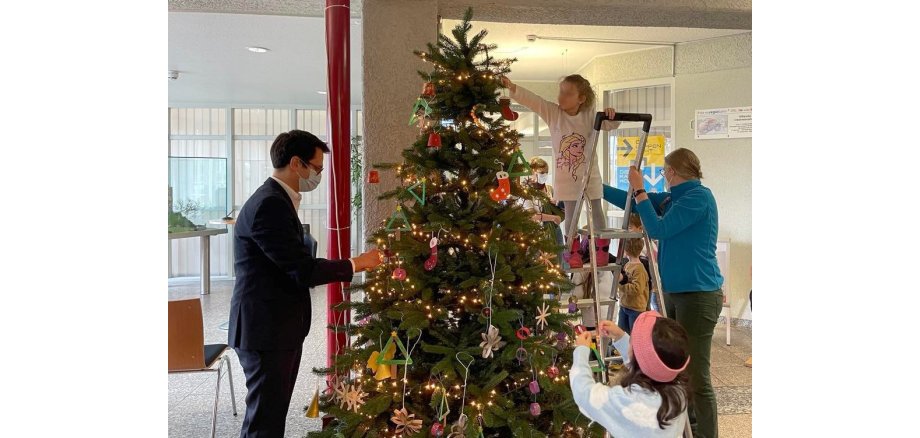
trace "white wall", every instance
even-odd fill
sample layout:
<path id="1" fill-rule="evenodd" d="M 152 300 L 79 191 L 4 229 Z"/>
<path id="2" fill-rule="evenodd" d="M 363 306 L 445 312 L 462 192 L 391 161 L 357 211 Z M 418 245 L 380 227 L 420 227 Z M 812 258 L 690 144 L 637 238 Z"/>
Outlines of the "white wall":
<path id="1" fill-rule="evenodd" d="M 751 34 L 743 34 L 695 43 L 678 45 L 674 53 L 670 47 L 649 49 L 597 58 L 578 71 L 596 86 L 596 92 L 600 97 L 604 90 L 618 88 L 618 84 L 660 78 L 673 79 L 675 95 L 674 102 L 674 129 L 672 133 L 675 147 L 685 147 L 694 151 L 700 157 L 704 175 L 703 184 L 712 190 L 718 205 L 720 218 L 719 225 L 720 239 L 731 239 L 730 282 L 726 287 L 732 307 L 732 317 L 752 319 L 747 299 L 751 284 L 750 269 L 752 257 L 752 212 L 751 195 L 752 139 L 695 140 L 690 124 L 693 119 L 695 110 L 752 105 L 752 67 Z"/>

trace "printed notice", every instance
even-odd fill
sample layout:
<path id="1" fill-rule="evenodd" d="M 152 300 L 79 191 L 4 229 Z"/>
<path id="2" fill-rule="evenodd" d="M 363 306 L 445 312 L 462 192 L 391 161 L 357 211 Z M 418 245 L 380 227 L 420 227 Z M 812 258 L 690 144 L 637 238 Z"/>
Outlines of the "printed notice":
<path id="1" fill-rule="evenodd" d="M 700 110 L 696 110 L 695 115 L 695 139 L 705 139 L 746 138 L 752 137 L 752 106 L 744 107 Z"/>

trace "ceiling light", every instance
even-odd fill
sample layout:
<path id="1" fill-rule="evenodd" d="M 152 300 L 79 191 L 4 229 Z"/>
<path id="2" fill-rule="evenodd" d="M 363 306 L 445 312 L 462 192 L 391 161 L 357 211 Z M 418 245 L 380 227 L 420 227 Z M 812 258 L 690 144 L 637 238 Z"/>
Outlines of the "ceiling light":
<path id="1" fill-rule="evenodd" d="M 326 95 L 328 93 L 325 91 L 317 91 L 317 93 L 322 95 Z"/>
<path id="2" fill-rule="evenodd" d="M 252 47 L 247 47 L 248 50 L 255 53 L 265 53 L 269 51 L 269 49 L 262 47 L 250 46 Z"/>

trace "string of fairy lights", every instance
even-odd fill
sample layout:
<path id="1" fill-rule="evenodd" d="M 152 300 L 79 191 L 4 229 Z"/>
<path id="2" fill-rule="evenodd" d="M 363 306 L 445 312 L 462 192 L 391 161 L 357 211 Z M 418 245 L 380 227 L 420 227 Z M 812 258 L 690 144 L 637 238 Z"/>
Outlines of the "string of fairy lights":
<path id="1" fill-rule="evenodd" d="M 407 273 L 396 279 L 389 272 L 406 266 L 406 261 L 393 244 L 405 236 L 420 243 L 430 238 L 434 245 L 448 248 L 452 255 L 464 251 L 480 253 L 500 244 L 525 250 L 539 246 L 543 239 L 541 233 L 504 230 L 500 233 L 466 232 L 442 228 L 443 224 L 432 230 L 411 222 L 409 232 L 389 231 L 376 239 L 377 247 L 387 255 L 385 261 L 372 274 L 372 279 L 365 287 L 364 301 L 369 305 L 396 311 L 415 311 L 424 313 L 430 321 L 449 321 L 463 317 L 464 312 L 481 314 L 488 308 L 491 327 L 491 304 L 487 298 L 493 293 L 499 298 L 514 297 L 516 293 L 544 295 L 558 290 L 558 284 L 564 273 L 553 254 L 537 251 L 529 256 L 544 269 L 538 279 L 515 284 L 503 281 L 497 289 L 494 283 L 488 286 L 488 296 L 484 285 L 463 289 L 454 286 L 432 285 Z M 509 377 L 493 388 L 475 397 L 466 392 L 466 381 L 444 383 L 440 375 L 436 384 L 429 375 L 428 381 L 412 385 L 407 363 L 400 379 L 396 373 L 388 382 L 365 372 L 369 368 L 355 359 L 350 370 L 348 380 L 360 388 L 391 396 L 391 400 L 402 398 L 405 410 L 405 397 L 414 394 L 424 397 L 434 397 L 437 391 L 442 391 L 446 400 L 463 401 L 459 414 L 473 413 L 481 426 L 483 411 L 497 404 L 496 397 L 506 397 L 541 379 L 548 379 L 555 384 L 568 384 L 568 373 L 555 370 L 556 357 L 552 360 L 555 376 L 533 366 L 533 354 L 546 355 L 544 349 L 535 346 L 528 365 L 520 365 L 527 374 L 522 377 Z M 491 178 L 488 174 L 477 176 L 458 176 L 452 179 L 433 178 L 422 169 L 399 165 L 395 170 L 400 182 L 409 187 L 419 183 L 426 184 L 432 193 L 463 193 L 474 201 L 480 197 L 479 178 Z M 480 137 L 488 135 L 491 147 L 501 146 L 501 156 L 509 158 L 519 149 L 518 133 L 506 126 L 486 128 L 473 109 L 470 120 L 438 129 L 456 137 L 465 129 Z M 473 72 L 460 72 L 447 78 L 448 69 L 432 60 L 426 52 L 417 52 L 421 59 L 434 65 L 435 72 L 442 78 L 436 81 L 441 86 L 448 81 L 495 81 L 510 63 L 495 63 L 495 70 L 491 67 Z M 441 298 L 454 296 L 446 301 L 460 304 L 455 308 L 437 304 L 437 300 L 422 301 L 418 291 L 432 287 Z M 415 434 L 414 425 L 398 427 L 394 432 L 388 423 L 379 430 L 383 436 L 400 437 Z M 517 188 L 522 197 L 533 199 L 538 191 L 517 183 Z M 386 412 L 376 416 L 354 409 L 355 413 L 369 420 L 390 413 Z M 443 413 L 445 425 L 448 415 L 439 410 L 435 422 L 439 422 Z M 542 346 L 547 347 L 555 336 L 550 336 Z M 494 279 L 495 267 L 490 265 L 491 273 Z M 568 371 L 569 365 L 564 363 L 561 368 Z M 437 437 L 444 427 L 439 425 Z M 537 394 L 531 390 L 535 400 Z"/>

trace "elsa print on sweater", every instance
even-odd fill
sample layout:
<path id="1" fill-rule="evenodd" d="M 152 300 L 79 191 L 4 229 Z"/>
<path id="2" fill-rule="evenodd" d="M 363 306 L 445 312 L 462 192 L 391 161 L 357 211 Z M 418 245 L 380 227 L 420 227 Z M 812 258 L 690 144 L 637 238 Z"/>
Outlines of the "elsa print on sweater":
<path id="1" fill-rule="evenodd" d="M 574 181 L 578 181 L 578 170 L 582 164 L 586 162 L 585 152 L 586 140 L 584 136 L 576 132 L 562 137 L 560 144 L 559 157 L 557 158 L 556 167 L 562 173 L 571 175 Z"/>

